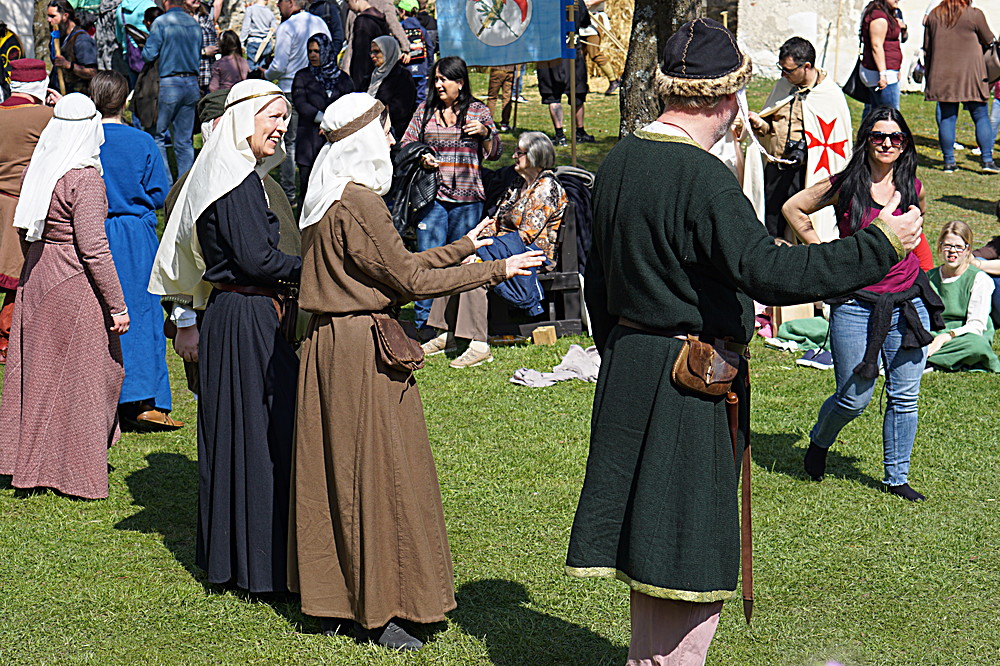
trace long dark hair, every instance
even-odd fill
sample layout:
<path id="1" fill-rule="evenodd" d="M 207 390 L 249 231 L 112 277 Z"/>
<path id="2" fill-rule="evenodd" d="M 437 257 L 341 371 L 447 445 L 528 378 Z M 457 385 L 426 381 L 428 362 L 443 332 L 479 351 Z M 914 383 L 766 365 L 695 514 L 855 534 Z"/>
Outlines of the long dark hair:
<path id="1" fill-rule="evenodd" d="M 242 57 L 243 53 L 242 47 L 239 36 L 233 30 L 226 30 L 220 35 L 219 42 L 219 50 L 222 56 L 235 55 Z"/>
<path id="2" fill-rule="evenodd" d="M 912 205 L 918 205 L 915 179 L 917 157 L 912 134 L 902 114 L 896 109 L 889 107 L 878 107 L 871 110 L 864 118 L 857 133 L 852 156 L 844 170 L 831 178 L 831 187 L 821 200 L 821 205 L 829 204 L 836 196 L 835 210 L 838 221 L 847 218 L 851 235 L 861 228 L 862 220 L 869 209 L 882 207 L 871 197 L 872 174 L 868 158 L 869 140 L 874 124 L 880 121 L 891 121 L 897 124 L 906 137 L 905 145 L 901 146 L 901 153 L 893 165 L 893 185 L 901 197 L 900 209 L 905 211 Z"/>
<path id="3" fill-rule="evenodd" d="M 464 126 L 468 108 L 475 99 L 472 94 L 467 65 L 461 57 L 455 56 L 447 56 L 435 62 L 427 78 L 427 95 L 422 126 L 425 127 L 431 115 L 437 110 L 444 110 L 444 103 L 437 95 L 434 86 L 435 77 L 439 73 L 449 80 L 462 83 L 455 104 L 458 127 Z"/>

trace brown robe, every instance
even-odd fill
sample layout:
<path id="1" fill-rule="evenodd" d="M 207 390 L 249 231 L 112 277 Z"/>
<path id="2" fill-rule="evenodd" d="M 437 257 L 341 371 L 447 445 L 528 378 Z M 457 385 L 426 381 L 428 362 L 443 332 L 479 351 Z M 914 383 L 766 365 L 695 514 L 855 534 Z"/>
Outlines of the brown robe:
<path id="1" fill-rule="evenodd" d="M 108 449 L 120 437 L 116 410 L 124 376 L 119 336 L 109 332 L 110 314 L 125 311 L 124 298 L 106 238 L 104 225 L 108 208 L 104 181 L 95 167 L 71 169 L 56 182 L 41 240 L 31 243 L 17 296 L 0 408 L 0 474 L 10 475 L 16 488 L 49 487 L 74 496 L 94 499 L 108 497 Z"/>
<path id="2" fill-rule="evenodd" d="M 994 38 L 982 10 L 974 7 L 965 8 L 954 25 L 946 26 L 939 13 L 934 11 L 927 17 L 924 34 L 925 63 L 927 72 L 925 99 L 929 101 L 946 102 L 985 102 L 989 100 L 989 87 L 986 80 L 986 71 L 983 50 Z"/>
<path id="3" fill-rule="evenodd" d="M 14 214 L 21 188 L 22 172 L 29 162 L 41 133 L 53 115 L 53 109 L 39 104 L 30 103 L 20 98 L 11 98 L 0 105 L 0 289 L 16 289 L 24 259 L 17 231 L 13 227 Z"/>
<path id="4" fill-rule="evenodd" d="M 445 613 L 455 607 L 453 573 L 437 477 L 416 382 L 412 375 L 385 368 L 377 352 L 370 313 L 421 298 L 432 298 L 504 280 L 505 262 L 495 261 L 454 266 L 475 249 L 466 237 L 449 245 L 412 255 L 404 248 L 382 199 L 369 189 L 351 183 L 320 221 L 304 230 L 300 306 L 314 314 L 301 352 L 292 489 L 289 588 L 300 591 L 303 613 L 321 617 L 351 618 L 367 628 L 381 627 L 394 617 L 422 623 L 442 621 Z"/>

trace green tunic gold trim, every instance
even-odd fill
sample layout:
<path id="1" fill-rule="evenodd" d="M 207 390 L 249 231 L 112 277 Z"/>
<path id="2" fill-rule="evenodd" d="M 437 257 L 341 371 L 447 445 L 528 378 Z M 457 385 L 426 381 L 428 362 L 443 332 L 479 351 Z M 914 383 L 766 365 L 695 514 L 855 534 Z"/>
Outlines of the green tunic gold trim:
<path id="1" fill-rule="evenodd" d="M 688 137 L 651 132 L 643 129 L 639 129 L 634 132 L 634 136 L 643 139 L 661 142 L 667 142 L 686 143 L 699 148 L 703 148 L 696 142 L 692 139 Z"/>
<path id="2" fill-rule="evenodd" d="M 570 576 L 578 578 L 611 578 L 619 580 L 629 585 L 631 589 L 648 596 L 665 599 L 702 603 L 710 603 L 720 601 L 724 601 L 735 598 L 737 594 L 735 590 L 718 590 L 706 592 L 697 592 L 659 587 L 636 581 L 620 570 L 609 567 L 591 567 L 581 568 L 565 566 L 566 573 Z"/>
<path id="3" fill-rule="evenodd" d="M 898 236 L 886 222 L 880 218 L 877 218 L 869 225 L 877 228 L 884 233 L 896 251 L 899 261 L 902 261 L 908 253 L 903 246 L 902 242 Z"/>

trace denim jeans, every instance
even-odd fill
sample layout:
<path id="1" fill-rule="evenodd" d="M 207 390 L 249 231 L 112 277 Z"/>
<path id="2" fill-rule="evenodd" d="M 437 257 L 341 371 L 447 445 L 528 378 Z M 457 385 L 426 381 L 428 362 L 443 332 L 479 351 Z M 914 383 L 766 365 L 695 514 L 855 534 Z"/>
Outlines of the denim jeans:
<path id="1" fill-rule="evenodd" d="M 454 242 L 474 228 L 482 219 L 482 202 L 459 203 L 436 200 L 417 213 L 417 250 L 422 251 Z M 430 311 L 432 299 L 415 301 L 415 325 L 419 328 L 425 327 Z"/>
<path id="2" fill-rule="evenodd" d="M 955 164 L 954 147 L 956 136 L 956 129 L 959 106 L 959 102 L 937 102 L 936 117 L 938 125 L 938 137 L 945 164 Z M 969 112 L 975 125 L 976 140 L 982 154 L 982 160 L 984 164 L 993 161 L 992 148 L 993 144 L 992 140 L 993 134 L 986 102 L 963 102 L 964 106 Z"/>
<path id="3" fill-rule="evenodd" d="M 194 152 L 192 140 L 197 106 L 200 96 L 197 76 L 173 76 L 160 78 L 160 87 L 158 99 L 158 113 L 154 139 L 160 151 L 170 184 L 175 180 L 171 176 L 166 146 L 166 135 L 169 130 L 173 143 L 178 177 L 190 169 L 194 160 Z"/>
<path id="4" fill-rule="evenodd" d="M 888 85 L 880 91 L 876 91 L 875 88 L 869 88 L 869 94 L 872 102 L 865 104 L 862 117 L 866 116 L 872 108 L 887 106 L 898 110 L 900 102 L 900 93 L 899 82 Z"/>
<path id="5" fill-rule="evenodd" d="M 283 141 L 286 157 L 279 167 L 280 184 L 290 203 L 294 206 L 297 201 L 295 147 L 298 123 L 298 114 L 293 105 L 290 93 L 284 93 L 290 113 L 287 121 L 287 131 L 283 137 Z"/>
<path id="6" fill-rule="evenodd" d="M 893 486 L 907 483 L 911 453 L 917 429 L 919 388 L 926 361 L 926 348 L 903 349 L 900 345 L 907 326 L 899 308 L 895 307 L 892 314 L 892 323 L 880 353 L 881 366 L 886 372 L 886 405 L 883 423 L 883 445 L 884 483 Z M 832 307 L 830 319 L 831 350 L 833 355 L 836 390 L 824 403 L 820 409 L 817 421 L 810 434 L 811 441 L 822 448 L 829 448 L 845 426 L 862 413 L 872 398 L 876 381 L 863 378 L 853 372 L 864 356 L 870 314 L 874 305 L 852 301 Z M 929 328 L 929 317 L 921 299 L 915 298 L 913 303 L 925 328 Z"/>
<path id="7" fill-rule="evenodd" d="M 990 114 L 991 134 L 993 138 L 991 145 L 995 144 L 998 132 L 1000 129 L 1000 101 L 995 98 L 991 98 L 990 103 Z"/>

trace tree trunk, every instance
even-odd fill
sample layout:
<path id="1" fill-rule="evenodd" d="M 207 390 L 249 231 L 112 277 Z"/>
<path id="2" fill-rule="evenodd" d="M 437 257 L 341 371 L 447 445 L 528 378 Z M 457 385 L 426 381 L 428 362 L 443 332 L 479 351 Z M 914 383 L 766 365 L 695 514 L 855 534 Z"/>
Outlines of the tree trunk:
<path id="1" fill-rule="evenodd" d="M 659 99 L 654 90 L 655 68 L 659 67 L 659 61 L 665 41 L 685 22 L 706 14 L 704 0 L 636 0 L 628 52 L 622 79 L 620 99 L 620 137 L 628 134 L 654 120 L 662 110 Z"/>

